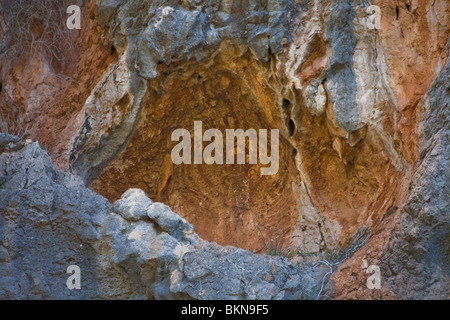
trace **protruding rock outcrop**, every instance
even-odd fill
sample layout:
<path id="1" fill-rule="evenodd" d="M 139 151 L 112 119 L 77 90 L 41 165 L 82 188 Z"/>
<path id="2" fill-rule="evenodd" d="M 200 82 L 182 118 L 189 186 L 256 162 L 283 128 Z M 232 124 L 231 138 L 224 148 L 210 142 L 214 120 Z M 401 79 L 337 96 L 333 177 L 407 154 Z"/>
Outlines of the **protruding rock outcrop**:
<path id="1" fill-rule="evenodd" d="M 3 182 L 0 192 L 0 298 L 5 299 L 272 299 L 296 299 L 318 295 L 328 268 L 322 266 L 310 267 L 292 262 L 285 258 L 260 255 L 234 247 L 225 247 L 202 240 L 189 223 L 162 204 L 152 202 L 141 189 L 130 189 L 113 204 L 85 187 L 80 179 L 70 174 L 61 172 L 54 168 L 47 154 L 35 142 L 18 151 L 0 154 L 0 170 Z M 67 286 L 67 279 L 71 276 L 66 271 L 71 264 L 80 267 L 81 288 L 70 290 Z"/>

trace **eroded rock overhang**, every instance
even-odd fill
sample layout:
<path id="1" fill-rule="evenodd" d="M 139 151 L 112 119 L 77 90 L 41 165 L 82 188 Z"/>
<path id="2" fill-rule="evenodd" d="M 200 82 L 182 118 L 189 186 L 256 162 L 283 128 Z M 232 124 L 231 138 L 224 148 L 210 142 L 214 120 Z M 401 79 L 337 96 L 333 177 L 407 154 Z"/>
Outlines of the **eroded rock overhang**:
<path id="1" fill-rule="evenodd" d="M 349 1 L 317 2 L 238 1 L 195 4 L 188 2 L 167 2 L 165 6 L 147 1 L 96 1 L 97 18 L 110 36 L 120 57 L 93 90 L 84 107 L 83 124 L 70 147 L 70 164 L 73 171 L 80 175 L 91 188 L 113 201 L 130 187 L 138 187 L 146 191 L 151 198 L 165 203 L 192 223 L 200 235 L 208 240 L 259 251 L 265 249 L 260 234 L 267 238 L 285 237 L 308 253 L 344 246 L 358 229 L 375 225 L 387 211 L 400 201 L 417 156 L 415 138 L 414 114 L 408 114 L 405 101 L 400 103 L 391 85 L 393 76 L 387 73 L 387 60 L 392 53 L 385 53 L 382 30 L 368 28 L 365 23 L 367 3 L 354 4 Z M 280 129 L 280 168 L 276 175 L 264 177 L 259 175 L 259 165 L 173 165 L 169 154 L 172 148 L 171 133 L 178 128 L 192 129 L 193 121 L 202 121 L 205 128 L 232 129 Z M 407 125 L 400 123 L 409 117 Z"/>

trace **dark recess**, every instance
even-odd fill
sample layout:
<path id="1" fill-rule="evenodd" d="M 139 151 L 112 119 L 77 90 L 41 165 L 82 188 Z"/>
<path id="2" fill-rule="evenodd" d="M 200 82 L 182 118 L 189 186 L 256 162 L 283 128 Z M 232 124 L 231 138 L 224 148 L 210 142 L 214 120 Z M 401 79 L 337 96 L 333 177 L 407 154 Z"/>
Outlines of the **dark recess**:
<path id="1" fill-rule="evenodd" d="M 295 124 L 293 120 L 291 118 L 289 121 L 289 132 L 291 137 L 294 133 L 295 129 Z"/>

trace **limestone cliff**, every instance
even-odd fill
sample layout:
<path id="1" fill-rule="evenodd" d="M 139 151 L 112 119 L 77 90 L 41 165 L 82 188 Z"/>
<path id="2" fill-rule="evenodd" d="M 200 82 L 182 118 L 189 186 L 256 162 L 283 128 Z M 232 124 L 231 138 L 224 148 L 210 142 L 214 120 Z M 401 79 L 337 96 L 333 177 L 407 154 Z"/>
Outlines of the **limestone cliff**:
<path id="1" fill-rule="evenodd" d="M 296 280 L 278 281 L 275 270 L 253 287 L 235 285 L 219 297 L 209 293 L 202 298 L 259 298 L 263 291 L 271 294 L 263 298 L 297 298 L 323 287 L 314 298 L 449 298 L 448 138 L 449 126 L 449 25 L 450 3 L 445 0 L 426 1 L 304 0 L 263 1 L 203 0 L 76 0 L 81 9 L 81 30 L 65 29 L 67 1 L 57 5 L 48 0 L 30 1 L 20 0 L 14 5 L 2 0 L 0 58 L 0 132 L 13 134 L 1 136 L 0 179 L 1 247 L 0 263 L 9 267 L 20 250 L 11 238 L 18 237 L 15 225 L 27 225 L 38 231 L 41 219 L 64 219 L 63 227 L 43 227 L 48 236 L 37 235 L 46 250 L 57 243 L 48 242 L 51 233 L 61 235 L 74 227 L 82 244 L 88 244 L 89 250 L 58 258 L 61 265 L 74 259 L 87 259 L 92 278 L 106 273 L 126 282 L 124 292 L 107 293 L 114 285 L 98 282 L 99 291 L 89 293 L 86 297 L 106 297 L 201 298 L 194 280 L 215 275 L 210 271 L 211 255 L 223 262 L 238 254 L 240 263 L 266 264 L 269 240 L 295 248 L 292 262 L 282 262 L 277 270 L 291 277 L 309 278 L 303 287 Z M 195 121 L 202 121 L 204 129 L 279 129 L 279 169 L 275 175 L 260 176 L 261 164 L 174 164 L 171 158 L 173 131 L 182 127 L 193 133 Z M 3 268 L 5 283 L 19 277 L 42 280 L 24 280 L 23 291 L 0 285 L 5 296 L 51 297 L 53 289 L 38 287 L 49 276 L 43 271 L 35 277 L 26 269 Z M 165 210 L 193 228 L 203 250 L 176 235 L 181 231 L 164 232 L 148 213 L 154 202 L 166 204 Z M 58 204 L 43 188 L 30 192 L 27 187 L 34 156 L 43 163 L 41 173 L 53 182 L 51 189 L 74 188 L 86 196 Z M 303 269 L 310 256 L 319 259 L 339 251 L 347 254 L 333 262 L 326 258 L 327 270 Z M 122 217 L 120 206 L 133 206 L 130 194 L 139 198 L 146 214 L 139 218 Z M 165 255 L 151 250 L 170 251 L 170 268 L 151 277 L 157 268 L 146 264 Z M 381 272 L 381 288 L 367 288 L 367 265 L 377 265 Z M 26 145 L 26 138 L 39 142 L 62 173 L 53 168 L 36 145 Z M 130 236 L 149 240 L 155 247 L 136 240 L 140 249 L 118 234 L 120 229 Z M 200 275 L 192 276 L 177 262 L 186 259 Z M 256 268 L 242 281 L 247 284 L 253 281 Z M 46 11 L 25 17 L 20 12 L 37 12 L 45 5 Z M 120 245 L 131 256 L 119 258 Z M 64 208 L 72 206 L 83 208 L 80 214 Z M 11 182 L 13 176 L 20 176 L 21 182 Z M 136 271 L 136 264 L 149 272 Z M 134 270 L 122 275 L 122 268 Z M 192 252 L 203 251 L 199 258 Z M 114 256 L 114 263 L 104 262 Z"/>

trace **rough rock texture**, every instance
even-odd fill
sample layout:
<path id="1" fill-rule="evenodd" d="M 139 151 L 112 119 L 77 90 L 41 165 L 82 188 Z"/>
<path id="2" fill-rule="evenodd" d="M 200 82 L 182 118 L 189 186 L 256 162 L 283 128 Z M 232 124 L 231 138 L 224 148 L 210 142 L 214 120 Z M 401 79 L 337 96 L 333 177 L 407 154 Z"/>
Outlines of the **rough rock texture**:
<path id="1" fill-rule="evenodd" d="M 83 30 L 73 30 L 64 33 L 65 42 L 61 43 L 58 48 L 62 57 L 60 61 L 49 55 L 36 50 L 31 53 L 13 57 L 3 54 L 3 46 L 0 67 L 0 131 L 12 133 L 20 136 L 24 134 L 40 142 L 53 157 L 53 162 L 63 168 L 67 168 L 67 152 L 69 147 L 68 142 L 78 130 L 80 125 L 77 121 L 77 116 L 90 92 L 101 78 L 104 71 L 113 62 L 117 59 L 117 53 L 104 35 L 100 31 L 97 21 L 89 18 L 94 7 L 95 1 L 76 0 L 69 3 L 81 5 L 83 26 Z M 52 9 L 62 10 L 64 20 L 67 16 L 66 11 L 68 0 L 59 1 L 60 6 Z M 58 17 L 46 15 L 46 19 L 58 19 Z M 13 33 L 8 36 L 15 38 L 21 36 Z M 30 15 L 25 4 L 23 12 Z M 39 35 L 35 34 L 36 40 L 40 40 Z M 65 20 L 60 23 L 65 26 Z"/>
<path id="2" fill-rule="evenodd" d="M 0 194 L 0 299 L 197 299 L 295 299 L 314 295 L 328 269 L 319 267 L 309 268 L 291 262 L 285 258 L 260 255 L 234 247 L 226 247 L 206 242 L 197 236 L 190 224 L 163 204 L 151 201 L 141 189 L 128 189 L 114 205 L 85 187 L 79 178 L 70 174 L 61 172 L 54 168 L 48 155 L 35 142 L 17 151 L 0 155 L 0 171 L 4 180 Z M 81 270 L 81 290 L 69 290 L 65 285 L 69 276 L 66 272 L 69 265 L 78 265 Z"/>
<path id="3" fill-rule="evenodd" d="M 448 15 L 448 7 L 437 2 L 433 8 L 416 5 L 411 8 L 381 5 L 381 30 L 368 29 L 366 25 L 368 3 L 346 1 L 324 2 L 243 2 L 162 3 L 126 1 L 98 2 L 97 8 L 98 20 L 109 33 L 121 57 L 98 84 L 84 106 L 84 123 L 74 140 L 69 159 L 72 168 L 95 190 L 114 201 L 128 188 L 139 186 L 155 199 L 168 204 L 195 225 L 200 235 L 206 239 L 257 250 L 263 249 L 258 229 L 262 229 L 266 237 L 285 236 L 309 253 L 345 245 L 361 226 L 373 227 L 391 207 L 403 198 L 417 158 L 417 102 L 442 67 L 449 48 L 445 48 L 449 28 L 443 23 Z M 260 166 L 182 165 L 174 166 L 170 159 L 170 151 L 174 144 L 169 137 L 176 127 L 192 130 L 193 120 L 202 120 L 205 128 L 277 128 L 281 130 L 280 157 L 282 165 L 276 175 L 268 177 L 258 175 Z M 408 52 L 398 72 L 396 60 L 400 52 Z M 422 59 L 416 63 L 417 54 L 409 53 L 411 45 Z M 406 76 L 410 79 L 421 78 L 420 84 L 402 79 Z M 405 37 L 407 23 L 413 23 L 409 35 Z M 407 11 L 418 18 L 412 20 Z"/>
<path id="4" fill-rule="evenodd" d="M 359 230 L 369 230 L 371 237 L 355 256 L 341 265 L 327 288 L 329 296 L 340 298 L 448 298 L 448 168 L 448 75 L 450 3 L 446 0 L 425 1 L 413 0 L 345 0 L 221 1 L 173 0 L 79 0 L 82 11 L 82 29 L 71 32 L 73 47 L 61 48 L 67 59 L 57 63 L 38 51 L 11 60 L 0 52 L 0 131 L 39 141 L 59 168 L 68 169 L 92 190 L 108 199 L 118 216 L 130 222 L 142 224 L 149 199 L 125 192 L 132 188 L 140 188 L 153 200 L 167 205 L 192 225 L 201 238 L 223 245 L 235 245 L 258 252 L 265 252 L 263 239 L 281 238 L 305 254 L 345 248 Z M 203 129 L 280 129 L 280 169 L 274 176 L 260 176 L 261 165 L 173 165 L 170 156 L 173 145 L 171 134 L 175 129 L 184 128 L 193 133 L 193 121 L 203 121 Z M 362 259 L 381 266 L 383 290 L 369 290 L 365 284 L 367 275 L 361 267 Z M 26 145 L 5 135 L 0 137 L 1 149 L 12 152 Z M 370 28 L 372 13 L 367 11 L 371 4 L 380 8 L 380 28 Z M 132 212 L 126 211 L 128 200 L 137 205 Z M 291 298 L 283 286 L 274 280 L 273 284 Z M 186 286 L 180 296 L 192 294 Z M 250 293 L 238 289 L 238 298 Z M 143 285 L 135 275 L 134 285 Z M 150 219 L 157 221 L 159 210 Z M 121 237 L 110 230 L 110 237 Z M 211 261 L 207 252 L 204 263 Z"/>
<path id="5" fill-rule="evenodd" d="M 385 218 L 375 229 L 372 236 L 363 248 L 341 266 L 332 276 L 330 286 L 334 291 L 329 293 L 339 298 L 366 299 L 387 298 L 424 299 L 448 299 L 450 295 L 450 217 L 448 213 L 450 194 L 448 187 L 450 179 L 449 159 L 450 155 L 449 144 L 450 124 L 450 62 L 445 68 L 419 103 L 421 117 L 419 129 L 419 143 L 420 157 L 403 206 L 393 215 L 387 214 Z M 379 265 L 382 277 L 381 290 L 366 290 L 365 283 L 367 278 L 361 270 L 361 266 L 365 258 L 369 263 Z"/>

